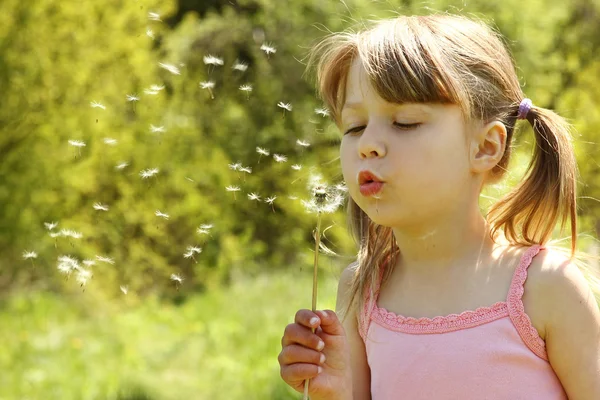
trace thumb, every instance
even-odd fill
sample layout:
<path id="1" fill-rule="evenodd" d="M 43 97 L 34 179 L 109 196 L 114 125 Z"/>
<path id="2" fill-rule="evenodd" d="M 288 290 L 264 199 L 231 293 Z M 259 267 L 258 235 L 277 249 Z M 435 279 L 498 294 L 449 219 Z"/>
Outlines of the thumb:
<path id="1" fill-rule="evenodd" d="M 323 331 L 324 332 L 330 335 L 345 336 L 345 331 L 343 326 L 337 315 L 334 311 L 330 310 L 320 310 L 315 312 L 320 316 L 321 320 L 320 326 Z"/>

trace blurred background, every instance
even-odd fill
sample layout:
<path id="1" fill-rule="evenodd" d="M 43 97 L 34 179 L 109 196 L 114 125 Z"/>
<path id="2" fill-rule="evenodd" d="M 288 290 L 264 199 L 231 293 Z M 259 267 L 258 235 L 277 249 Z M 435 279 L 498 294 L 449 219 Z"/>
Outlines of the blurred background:
<path id="1" fill-rule="evenodd" d="M 0 343 L 0 399 L 152 399 L 289 399 L 302 398 L 281 381 L 277 359 L 282 332 L 299 308 L 311 308 L 315 215 L 301 203 L 310 199 L 309 178 L 317 175 L 330 185 L 343 185 L 338 157 L 339 133 L 316 96 L 314 77 L 304 72 L 309 47 L 329 32 L 360 27 L 366 21 L 403 14 L 460 13 L 484 19 L 503 33 L 515 58 L 524 91 L 537 105 L 554 109 L 573 122 L 580 170 L 579 203 L 580 249 L 594 253 L 600 225 L 600 168 L 597 143 L 600 132 L 600 2 L 592 0 L 418 1 L 330 0 L 106 0 L 94 2 L 47 0 L 1 0 L 0 5 Z M 323 216 L 324 245 L 319 264 L 318 309 L 334 309 L 338 276 L 354 258 L 357 250 L 346 228 L 344 207 Z M 524 128 L 515 140 L 516 151 L 508 178 L 482 195 L 483 210 L 519 180 L 530 158 L 532 133 Z"/>

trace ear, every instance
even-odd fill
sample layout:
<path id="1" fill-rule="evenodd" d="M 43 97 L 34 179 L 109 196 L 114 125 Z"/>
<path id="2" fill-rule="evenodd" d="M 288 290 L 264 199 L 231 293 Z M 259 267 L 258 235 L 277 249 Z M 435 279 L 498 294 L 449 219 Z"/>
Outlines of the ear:
<path id="1" fill-rule="evenodd" d="M 471 170 L 476 173 L 485 173 L 493 169 L 500 161 L 504 154 L 507 136 L 507 131 L 505 125 L 499 121 L 492 121 L 477 129 L 473 134 L 470 146 L 470 160 Z"/>

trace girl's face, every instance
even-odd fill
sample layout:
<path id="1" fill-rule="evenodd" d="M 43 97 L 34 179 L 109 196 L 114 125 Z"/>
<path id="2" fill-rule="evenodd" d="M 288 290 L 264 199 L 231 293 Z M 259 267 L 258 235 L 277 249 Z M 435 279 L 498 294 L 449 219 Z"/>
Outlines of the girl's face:
<path id="1" fill-rule="evenodd" d="M 340 149 L 342 172 L 352 198 L 367 215 L 377 224 L 393 227 L 415 227 L 428 220 L 435 220 L 465 208 L 470 197 L 471 192 L 476 190 L 470 170 L 466 131 L 459 106 L 426 103 L 396 104 L 385 102 L 374 90 L 368 82 L 366 73 L 358 59 L 351 66 L 347 82 L 346 102 L 342 111 L 341 119 L 343 136 Z M 360 193 L 359 172 L 368 169 L 385 183 L 376 195 Z"/>

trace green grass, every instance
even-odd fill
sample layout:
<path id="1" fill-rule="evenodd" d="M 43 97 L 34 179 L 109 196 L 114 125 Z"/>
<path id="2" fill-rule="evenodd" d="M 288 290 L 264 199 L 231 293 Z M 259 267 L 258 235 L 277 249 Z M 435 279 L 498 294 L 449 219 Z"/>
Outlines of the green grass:
<path id="1" fill-rule="evenodd" d="M 298 271 L 239 279 L 227 289 L 188 297 L 179 305 L 163 303 L 153 297 L 137 302 L 132 292 L 115 301 L 99 300 L 91 285 L 86 291 L 62 296 L 46 293 L 24 293 L 13 296 L 0 305 L 0 338 L 3 350 L 0 354 L 0 400 L 53 399 L 67 400 L 110 399 L 132 400 L 211 399 L 294 399 L 302 398 L 280 379 L 277 357 L 281 349 L 280 340 L 286 325 L 291 322 L 298 308 L 311 308 L 312 280 L 312 266 Z M 338 271 L 334 264 L 322 263 L 323 267 L 319 274 L 318 308 L 334 309 Z"/>

